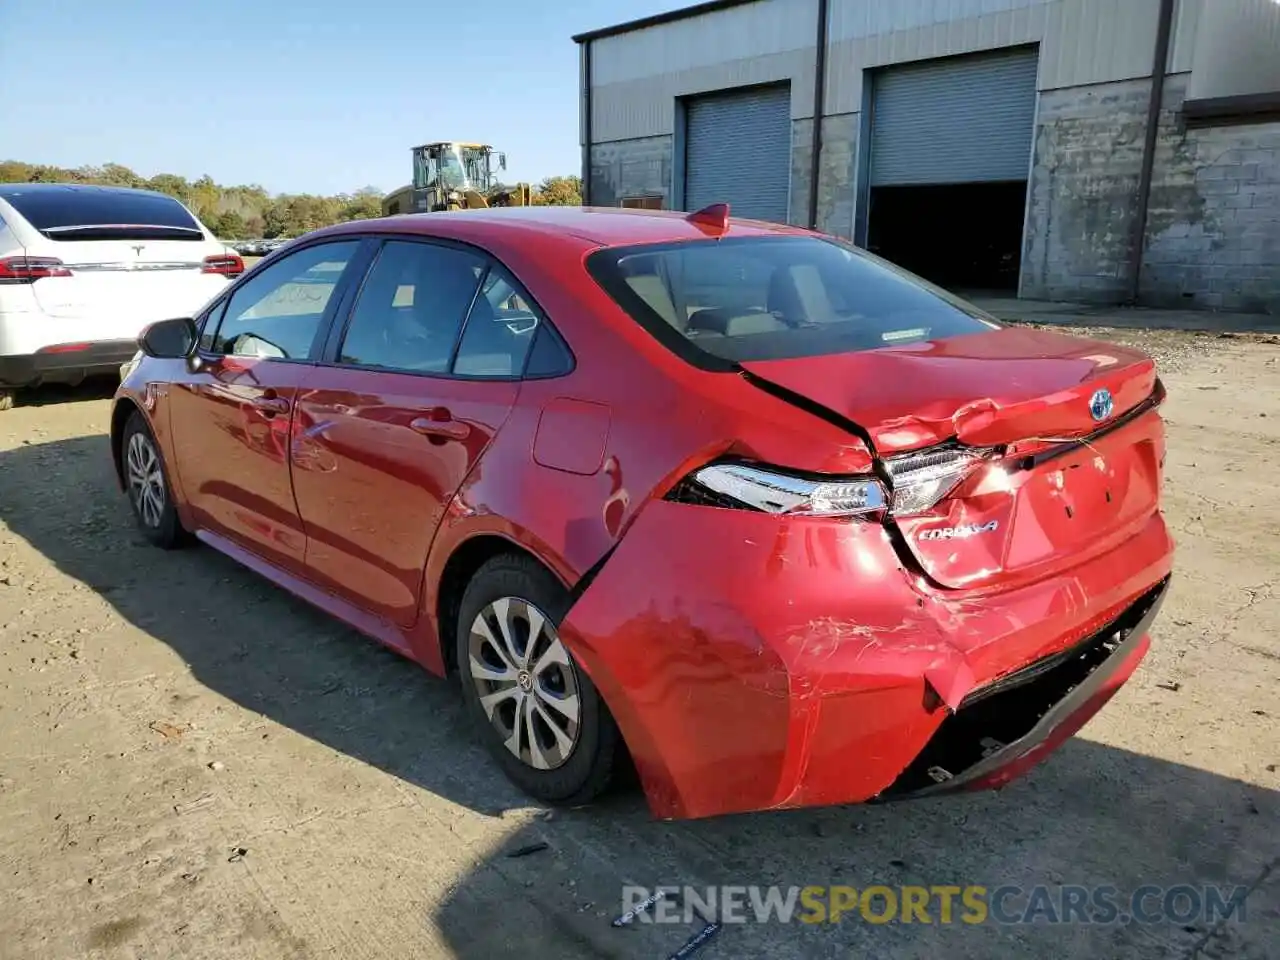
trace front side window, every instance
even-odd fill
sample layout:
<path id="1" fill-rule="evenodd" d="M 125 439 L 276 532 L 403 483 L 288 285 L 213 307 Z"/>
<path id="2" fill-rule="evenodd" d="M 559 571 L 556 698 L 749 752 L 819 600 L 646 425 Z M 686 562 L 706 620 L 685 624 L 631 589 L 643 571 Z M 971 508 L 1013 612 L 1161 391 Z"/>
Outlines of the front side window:
<path id="1" fill-rule="evenodd" d="M 279 359 L 304 359 L 308 357 L 340 279 L 359 246 L 359 241 L 343 241 L 307 247 L 283 258 L 245 281 L 230 297 L 220 322 L 207 344 L 212 353 Z"/>
<path id="2" fill-rule="evenodd" d="M 345 364 L 415 373 L 447 373 L 460 330 L 475 298 L 486 264 L 479 255 L 450 246 L 404 241 L 388 241 L 383 247 L 362 288 L 340 349 L 339 360 Z"/>
<path id="3" fill-rule="evenodd" d="M 688 361 L 712 369 L 725 369 L 734 363 L 832 354 L 949 337 L 988 330 L 998 325 L 940 290 L 872 256 L 833 241 L 811 237 L 746 237 L 605 249 L 591 255 L 586 263 L 595 280 L 638 322 Z"/>

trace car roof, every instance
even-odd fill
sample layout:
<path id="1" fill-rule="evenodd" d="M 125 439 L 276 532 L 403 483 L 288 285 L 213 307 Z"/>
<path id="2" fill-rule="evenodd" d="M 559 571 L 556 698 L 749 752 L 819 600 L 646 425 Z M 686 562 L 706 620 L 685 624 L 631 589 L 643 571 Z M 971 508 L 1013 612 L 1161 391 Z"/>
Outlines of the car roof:
<path id="1" fill-rule="evenodd" d="M 123 187 L 74 183 L 24 182 L 26 183 L 0 183 L 0 199 L 21 195 L 66 193 L 151 195 L 160 196 L 169 196 L 157 191 Z"/>
<path id="2" fill-rule="evenodd" d="M 389 232 L 446 237 L 483 244 L 486 240 L 516 232 L 529 239 L 539 236 L 560 238 L 573 237 L 590 247 L 669 242 L 722 237 L 809 235 L 810 231 L 782 225 L 731 217 L 727 230 L 722 232 L 693 221 L 687 213 L 623 208 L 527 206 L 429 213 L 408 214 L 336 225 L 318 232 L 331 236 L 354 233 Z"/>

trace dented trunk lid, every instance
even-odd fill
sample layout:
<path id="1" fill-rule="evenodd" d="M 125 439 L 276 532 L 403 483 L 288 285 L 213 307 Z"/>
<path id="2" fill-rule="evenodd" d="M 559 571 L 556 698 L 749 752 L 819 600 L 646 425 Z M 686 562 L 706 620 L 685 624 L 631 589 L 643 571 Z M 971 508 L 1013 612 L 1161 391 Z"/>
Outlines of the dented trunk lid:
<path id="1" fill-rule="evenodd" d="M 821 406 L 868 433 L 881 459 L 948 443 L 1000 451 L 995 458 L 979 465 L 934 507 L 920 514 L 893 519 L 906 548 L 933 581 L 950 588 L 1008 585 L 1053 574 L 1102 553 L 1138 531 L 1158 509 L 1164 446 L 1163 427 L 1158 417 L 1136 415 L 1158 390 L 1154 362 L 1144 354 L 1118 345 L 1030 329 L 1006 328 L 991 332 L 863 352 L 742 364 L 749 373 Z M 1108 410 L 1098 395 L 1101 390 L 1111 396 Z"/>
<path id="2" fill-rule="evenodd" d="M 1085 435 L 1100 427 L 1090 414 L 1089 401 L 1094 391 L 1106 387 L 1113 396 L 1114 417 L 1144 401 L 1152 392 L 1156 375 L 1153 360 L 1140 352 L 1119 345 L 1032 329 L 1004 328 L 988 332 L 872 350 L 794 359 L 743 362 L 745 370 L 806 398 L 859 425 L 869 433 L 878 454 L 885 456 L 953 439 L 975 446 L 986 446 L 1035 438 Z"/>

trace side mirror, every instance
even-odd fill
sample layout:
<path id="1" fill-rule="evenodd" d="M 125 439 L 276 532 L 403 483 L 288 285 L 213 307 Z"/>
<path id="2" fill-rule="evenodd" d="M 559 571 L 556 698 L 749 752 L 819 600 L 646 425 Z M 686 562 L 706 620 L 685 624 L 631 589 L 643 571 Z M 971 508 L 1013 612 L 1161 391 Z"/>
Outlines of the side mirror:
<path id="1" fill-rule="evenodd" d="M 177 318 L 152 323 L 141 334 L 138 342 L 143 353 L 148 357 L 163 359 L 180 359 L 188 357 L 196 345 L 198 334 L 194 321 L 190 318 Z"/>

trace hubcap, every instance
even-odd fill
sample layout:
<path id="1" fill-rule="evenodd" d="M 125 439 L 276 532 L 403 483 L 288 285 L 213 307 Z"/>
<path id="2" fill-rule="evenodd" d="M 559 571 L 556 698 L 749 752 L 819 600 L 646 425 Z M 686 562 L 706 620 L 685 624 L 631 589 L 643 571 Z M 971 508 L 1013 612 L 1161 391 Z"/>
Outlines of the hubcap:
<path id="1" fill-rule="evenodd" d="M 579 737 L 580 700 L 576 671 L 557 632 L 544 614 L 530 603 L 516 598 L 501 598 L 482 610 L 471 626 L 469 644 L 470 669 L 480 703 L 508 750 L 525 764 L 537 770 L 552 770 L 567 762 Z"/>
<path id="2" fill-rule="evenodd" d="M 159 456 L 149 437 L 142 433 L 134 433 L 130 439 L 126 456 L 127 478 L 131 499 L 138 515 L 146 526 L 153 529 L 159 527 L 166 502 L 165 484 Z"/>

